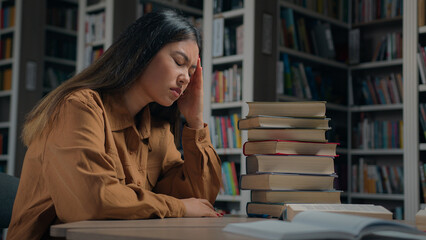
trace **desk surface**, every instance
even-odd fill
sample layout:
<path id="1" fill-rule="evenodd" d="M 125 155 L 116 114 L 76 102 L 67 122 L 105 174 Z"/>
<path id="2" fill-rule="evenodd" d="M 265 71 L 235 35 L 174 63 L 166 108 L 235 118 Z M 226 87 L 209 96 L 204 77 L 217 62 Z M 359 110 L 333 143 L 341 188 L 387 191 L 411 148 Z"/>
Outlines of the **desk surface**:
<path id="1" fill-rule="evenodd" d="M 224 232 L 222 230 L 223 227 L 161 227 L 157 228 L 127 228 L 105 229 L 77 229 L 69 230 L 67 233 L 66 239 L 71 240 L 91 240 L 95 239 L 110 240 L 144 240 L 148 239 L 165 240 L 178 239 L 185 240 L 192 239 L 215 240 L 241 240 L 245 239 L 252 240 L 259 240 L 258 238 L 254 238 L 242 235 Z"/>
<path id="2" fill-rule="evenodd" d="M 83 221 L 71 223 L 55 225 L 51 226 L 50 233 L 51 237 L 67 237 L 67 239 L 93 239 L 98 235 L 110 235 L 115 237 L 110 239 L 117 239 L 118 236 L 124 236 L 129 237 L 124 239 L 140 239 L 153 238 L 154 235 L 159 239 L 171 239 L 169 238 L 161 238 L 159 234 L 170 237 L 172 232 L 181 236 L 194 236 L 195 232 L 212 235 L 212 239 L 240 239 L 239 236 L 229 233 L 222 233 L 221 229 L 229 223 L 258 221 L 266 219 L 258 218 L 236 217 L 222 217 L 220 218 L 172 218 L 158 219 L 136 220 L 111 220 L 89 221 Z M 103 236 L 99 239 L 107 239 L 106 236 Z M 77 237 L 84 237 L 82 238 L 75 238 Z M 87 236 L 89 238 L 83 238 Z"/>

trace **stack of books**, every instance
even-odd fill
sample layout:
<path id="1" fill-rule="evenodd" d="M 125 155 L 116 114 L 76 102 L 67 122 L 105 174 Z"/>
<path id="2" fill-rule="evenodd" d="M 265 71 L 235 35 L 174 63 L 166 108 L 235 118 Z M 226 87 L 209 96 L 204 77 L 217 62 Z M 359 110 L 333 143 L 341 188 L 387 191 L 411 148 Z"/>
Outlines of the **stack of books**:
<path id="1" fill-rule="evenodd" d="M 330 129 L 329 124 L 330 119 L 325 117 L 326 107 L 326 101 L 310 101 L 308 102 L 248 102 L 249 112 L 247 116 L 239 121 L 238 125 L 239 129 L 248 131 L 248 141 L 244 143 L 243 152 L 246 157 L 246 174 L 241 176 L 240 184 L 241 190 L 251 190 L 251 201 L 247 203 L 247 212 L 249 216 L 264 216 L 281 218 L 287 204 L 294 203 L 340 203 L 340 192 L 334 189 L 334 180 L 337 176 L 334 171 L 334 159 L 336 152 L 337 143 L 329 143 L 326 138 L 326 131 Z"/>

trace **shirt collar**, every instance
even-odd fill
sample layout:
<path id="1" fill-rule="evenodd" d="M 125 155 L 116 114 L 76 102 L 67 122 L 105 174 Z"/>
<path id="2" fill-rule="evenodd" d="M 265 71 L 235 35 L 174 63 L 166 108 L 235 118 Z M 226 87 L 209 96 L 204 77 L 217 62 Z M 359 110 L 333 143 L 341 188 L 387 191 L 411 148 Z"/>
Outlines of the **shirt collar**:
<path id="1" fill-rule="evenodd" d="M 141 110 L 141 116 L 139 124 L 139 128 L 136 127 L 134 119 L 131 115 L 128 110 L 125 106 L 123 97 L 119 94 L 110 95 L 105 93 L 103 99 L 105 108 L 111 127 L 112 131 L 118 131 L 123 130 L 130 127 L 134 128 L 140 135 L 141 139 L 149 138 L 150 134 L 151 126 L 151 119 L 149 106 L 147 106 Z"/>

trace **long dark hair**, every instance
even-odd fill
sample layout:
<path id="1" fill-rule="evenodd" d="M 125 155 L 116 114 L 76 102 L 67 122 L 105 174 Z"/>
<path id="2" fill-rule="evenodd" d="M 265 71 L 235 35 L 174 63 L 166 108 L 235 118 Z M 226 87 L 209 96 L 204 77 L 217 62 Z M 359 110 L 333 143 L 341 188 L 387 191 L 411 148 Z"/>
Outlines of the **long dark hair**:
<path id="1" fill-rule="evenodd" d="M 80 73 L 66 81 L 41 100 L 27 116 L 22 135 L 23 142 L 27 146 L 42 133 L 46 134 L 51 129 L 52 123 L 57 118 L 57 111 L 55 111 L 65 98 L 69 94 L 77 90 L 84 89 L 91 89 L 103 94 L 122 93 L 131 86 L 134 81 L 141 75 L 153 58 L 166 44 L 186 40 L 195 40 L 201 53 L 201 39 L 199 31 L 191 24 L 183 16 L 172 10 L 159 10 L 147 14 L 138 19 L 126 29 L 100 58 Z M 152 115 L 168 121 L 173 124 L 178 116 L 178 112 L 176 102 L 170 107 L 163 107 L 156 103 L 151 103 L 150 107 Z"/>

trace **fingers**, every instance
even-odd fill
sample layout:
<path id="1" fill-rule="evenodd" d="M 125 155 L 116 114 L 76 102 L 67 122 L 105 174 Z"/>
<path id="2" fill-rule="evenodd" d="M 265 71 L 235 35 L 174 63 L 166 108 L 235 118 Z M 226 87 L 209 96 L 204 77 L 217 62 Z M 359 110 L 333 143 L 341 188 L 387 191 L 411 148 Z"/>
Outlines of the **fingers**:
<path id="1" fill-rule="evenodd" d="M 204 199 L 199 199 L 202 203 L 206 205 L 213 210 L 214 210 L 214 208 L 210 202 L 208 200 Z"/>

